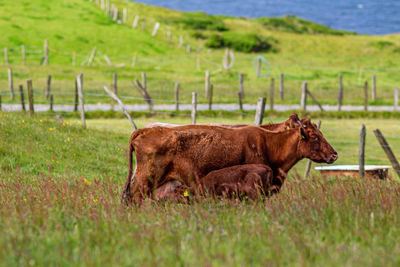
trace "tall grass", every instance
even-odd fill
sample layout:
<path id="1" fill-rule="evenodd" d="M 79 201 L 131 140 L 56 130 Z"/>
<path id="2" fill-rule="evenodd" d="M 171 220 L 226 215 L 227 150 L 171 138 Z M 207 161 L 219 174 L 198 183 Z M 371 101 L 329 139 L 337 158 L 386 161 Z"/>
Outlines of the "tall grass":
<path id="1" fill-rule="evenodd" d="M 395 181 L 327 179 L 316 176 L 306 180 L 298 177 L 285 183 L 281 193 L 265 201 L 247 202 L 203 199 L 189 205 L 174 203 L 147 203 L 140 207 L 126 207 L 120 203 L 120 184 L 110 179 L 88 181 L 80 178 L 68 179 L 61 177 L 34 177 L 26 176 L 0 184 L 0 202 L 2 206 L 0 213 L 0 260 L 5 265 L 128 265 L 163 266 L 190 265 L 194 266 L 247 265 L 290 265 L 294 266 L 313 265 L 335 266 L 340 265 L 360 265 L 369 266 L 398 264 L 400 248 L 398 243 L 400 211 L 399 205 L 400 189 L 399 183 Z"/>

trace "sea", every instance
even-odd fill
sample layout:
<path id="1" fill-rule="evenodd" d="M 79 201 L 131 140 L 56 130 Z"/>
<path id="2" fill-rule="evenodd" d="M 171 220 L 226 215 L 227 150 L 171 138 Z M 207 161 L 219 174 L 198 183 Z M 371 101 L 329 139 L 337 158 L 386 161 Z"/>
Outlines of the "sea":
<path id="1" fill-rule="evenodd" d="M 295 15 L 305 19 L 325 25 L 335 29 L 353 31 L 359 34 L 378 35 L 382 35 L 394 33 L 400 33 L 400 0 L 291 0 L 220 0 L 139 0 L 141 1 L 134 1 L 184 11 L 201 11 L 211 14 L 227 15 L 252 18 L 268 16 L 279 17 L 285 15 Z"/>

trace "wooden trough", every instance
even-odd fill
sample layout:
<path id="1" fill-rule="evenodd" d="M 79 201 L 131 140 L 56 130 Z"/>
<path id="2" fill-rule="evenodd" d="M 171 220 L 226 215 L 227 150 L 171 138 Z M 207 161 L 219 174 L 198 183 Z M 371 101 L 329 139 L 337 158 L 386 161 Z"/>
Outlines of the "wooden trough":
<path id="1" fill-rule="evenodd" d="M 316 170 L 320 171 L 323 176 L 328 177 L 326 176 L 333 177 L 344 177 L 359 178 L 359 165 L 336 165 L 334 166 L 327 166 L 315 167 L 315 171 Z M 368 165 L 365 165 L 365 177 L 371 178 L 382 179 L 386 179 L 387 177 L 389 168 L 393 168 L 390 166 Z"/>

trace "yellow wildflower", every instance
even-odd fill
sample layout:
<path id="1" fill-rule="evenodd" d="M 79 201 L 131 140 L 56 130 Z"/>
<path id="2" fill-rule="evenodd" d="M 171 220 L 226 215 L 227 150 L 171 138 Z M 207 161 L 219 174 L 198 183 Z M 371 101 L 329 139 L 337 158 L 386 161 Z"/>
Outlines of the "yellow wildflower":
<path id="1" fill-rule="evenodd" d="M 23 121 L 22 119 L 22 123 L 25 123 L 24 119 Z"/>
<path id="2" fill-rule="evenodd" d="M 184 197 L 188 197 L 189 195 L 189 193 L 187 189 L 184 191 Z"/>
<path id="3" fill-rule="evenodd" d="M 93 201 L 95 204 L 98 200 L 99 199 L 93 199 Z"/>
<path id="4" fill-rule="evenodd" d="M 51 131 L 55 130 L 55 128 L 49 128 L 50 132 Z"/>
<path id="5" fill-rule="evenodd" d="M 68 142 L 70 142 L 70 138 L 68 136 L 67 141 Z"/>

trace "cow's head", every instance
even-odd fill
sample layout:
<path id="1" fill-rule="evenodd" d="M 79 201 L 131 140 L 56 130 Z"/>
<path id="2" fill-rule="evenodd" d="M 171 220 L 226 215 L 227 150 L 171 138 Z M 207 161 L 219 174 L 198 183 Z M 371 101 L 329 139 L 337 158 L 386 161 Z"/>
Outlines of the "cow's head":
<path id="1" fill-rule="evenodd" d="M 337 153 L 334 149 L 327 141 L 324 137 L 322 133 L 318 130 L 317 126 L 308 119 L 303 119 L 298 122 L 302 124 L 299 128 L 300 135 L 300 139 L 298 149 L 298 153 L 303 157 L 308 158 L 315 162 L 322 163 L 326 163 L 330 164 L 336 161 L 338 157 Z"/>

